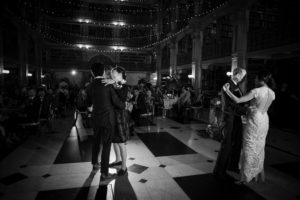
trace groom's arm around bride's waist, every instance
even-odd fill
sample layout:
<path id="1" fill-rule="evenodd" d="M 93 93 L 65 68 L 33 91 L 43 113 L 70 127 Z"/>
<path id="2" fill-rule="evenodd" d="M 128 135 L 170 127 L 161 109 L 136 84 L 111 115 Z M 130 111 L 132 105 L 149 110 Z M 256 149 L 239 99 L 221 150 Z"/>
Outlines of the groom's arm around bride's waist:
<path id="1" fill-rule="evenodd" d="M 228 105 L 225 105 L 223 108 L 223 112 L 229 114 L 241 116 L 242 115 L 247 115 L 249 109 L 248 108 L 248 107 L 242 104 L 238 104 L 231 102 L 227 102 Z"/>

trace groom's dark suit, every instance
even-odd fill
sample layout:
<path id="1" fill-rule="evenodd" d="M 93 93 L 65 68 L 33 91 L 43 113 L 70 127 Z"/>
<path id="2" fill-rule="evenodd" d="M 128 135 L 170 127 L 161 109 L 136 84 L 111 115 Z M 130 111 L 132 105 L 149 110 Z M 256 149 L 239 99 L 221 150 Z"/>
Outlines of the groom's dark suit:
<path id="1" fill-rule="evenodd" d="M 116 121 L 115 120 L 115 108 L 124 109 L 126 104 L 120 100 L 111 85 L 107 86 L 102 83 L 102 79 L 97 78 L 87 87 L 87 99 L 89 106 L 93 105 L 92 118 L 94 131 L 94 135 L 95 139 L 92 151 L 92 164 L 98 163 L 98 155 L 100 151 L 100 144 L 102 144 L 101 167 L 101 173 L 108 175 L 108 169 L 111 143 L 115 125 Z"/>
<path id="2" fill-rule="evenodd" d="M 226 169 L 233 171 L 238 171 L 238 166 L 242 144 L 242 126 L 241 115 L 245 115 L 247 110 L 244 106 L 236 104 L 226 93 L 222 88 L 222 104 L 223 118 L 224 128 L 223 130 L 224 138 L 221 144 L 221 147 L 219 152 L 214 170 L 214 174 L 222 178 L 226 177 Z M 231 79 L 229 82 L 230 86 L 230 90 L 235 96 L 240 97 L 243 95 L 238 85 L 236 85 Z"/>

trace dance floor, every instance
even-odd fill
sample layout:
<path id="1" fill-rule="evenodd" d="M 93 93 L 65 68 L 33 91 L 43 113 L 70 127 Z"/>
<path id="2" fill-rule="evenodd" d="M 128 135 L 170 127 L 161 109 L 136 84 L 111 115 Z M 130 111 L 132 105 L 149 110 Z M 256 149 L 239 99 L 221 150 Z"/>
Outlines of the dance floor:
<path id="1" fill-rule="evenodd" d="M 182 124 L 170 119 L 156 118 L 150 126 L 140 126 L 135 129 L 136 134 L 127 142 L 128 158 L 127 164 L 128 168 L 128 175 L 115 179 L 106 185 L 100 184 L 100 171 L 92 171 L 91 162 L 92 130 L 83 128 L 79 117 L 76 127 L 72 127 L 73 121 L 72 117 L 54 120 L 55 134 L 32 135 L 25 142 L 3 159 L 0 163 L 0 199 L 41 200 L 82 200 L 87 199 L 158 200 L 213 199 L 249 200 L 272 199 L 299 199 L 300 193 L 299 167 L 300 159 L 299 142 L 300 136 L 293 134 L 271 129 L 267 139 L 265 171 L 266 171 L 266 182 L 253 182 L 243 186 L 237 186 L 232 181 L 222 182 L 213 177 L 212 172 L 219 149 L 220 143 L 209 138 L 200 136 L 198 131 L 205 130 L 207 124 L 197 123 Z M 111 148 L 111 162 L 114 161 L 114 152 Z M 117 168 L 110 168 L 110 173 L 116 173 Z M 230 174 L 235 178 L 235 174 Z"/>

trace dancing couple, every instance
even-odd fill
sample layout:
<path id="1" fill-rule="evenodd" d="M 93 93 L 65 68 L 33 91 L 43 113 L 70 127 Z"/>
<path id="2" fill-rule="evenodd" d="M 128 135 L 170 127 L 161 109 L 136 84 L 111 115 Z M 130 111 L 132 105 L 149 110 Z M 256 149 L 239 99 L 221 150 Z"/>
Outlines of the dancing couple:
<path id="1" fill-rule="evenodd" d="M 93 82 L 87 87 L 87 99 L 88 105 L 93 107 L 92 112 L 92 118 L 94 133 L 94 142 L 92 150 L 92 163 L 94 171 L 101 168 L 101 182 L 110 179 L 115 178 L 115 174 L 109 174 L 109 166 L 114 166 L 121 165 L 121 167 L 117 174 L 119 176 L 127 175 L 127 170 L 126 163 L 127 155 L 125 143 L 129 136 L 129 132 L 126 113 L 126 101 L 128 89 L 126 85 L 126 75 L 125 70 L 121 67 L 117 67 L 110 69 L 99 63 L 94 63 L 91 67 L 92 74 L 94 78 Z M 114 143 L 114 148 L 116 156 L 116 162 L 109 164 L 111 143 Z M 101 163 L 98 162 L 98 157 L 100 153 L 101 148 Z"/>
<path id="2" fill-rule="evenodd" d="M 274 85 L 272 76 L 268 71 L 264 70 L 259 71 L 256 76 L 255 81 L 256 88 L 252 89 L 249 93 L 243 94 L 239 86 L 246 74 L 246 70 L 237 67 L 234 71 L 230 81 L 223 86 L 222 91 L 222 105 L 224 128 L 224 136 L 213 173 L 218 178 L 224 180 L 228 180 L 227 170 L 239 173 L 239 180 L 234 183 L 239 184 L 244 184 L 249 182 L 254 179 L 258 180 L 259 177 L 263 182 L 265 180 L 264 171 L 265 144 L 267 135 L 269 128 L 269 120 L 267 112 L 275 98 L 275 94 L 272 89 Z M 244 126 L 242 122 L 242 116 L 244 119 Z"/>

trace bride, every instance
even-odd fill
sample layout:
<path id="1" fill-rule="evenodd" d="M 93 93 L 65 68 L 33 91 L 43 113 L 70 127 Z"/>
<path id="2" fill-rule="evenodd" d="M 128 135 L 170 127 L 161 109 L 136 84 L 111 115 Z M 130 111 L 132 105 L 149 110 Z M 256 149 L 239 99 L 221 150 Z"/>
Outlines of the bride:
<path id="1" fill-rule="evenodd" d="M 229 85 L 227 82 L 223 87 L 223 89 L 235 102 L 240 103 L 251 101 L 250 103 L 249 112 L 247 115 L 246 121 L 243 132 L 243 144 L 240 161 L 240 166 L 241 168 L 239 181 L 235 182 L 238 184 L 242 184 L 250 182 L 254 177 L 257 181 L 260 175 L 261 180 L 264 181 L 265 179 L 264 172 L 265 142 L 269 127 L 269 118 L 267 113 L 268 109 L 272 103 L 275 98 L 275 92 L 271 89 L 273 82 L 272 77 L 270 73 L 266 71 L 260 71 L 257 75 L 255 81 L 257 88 L 253 89 L 247 94 L 239 98 L 232 94 L 229 89 Z"/>

